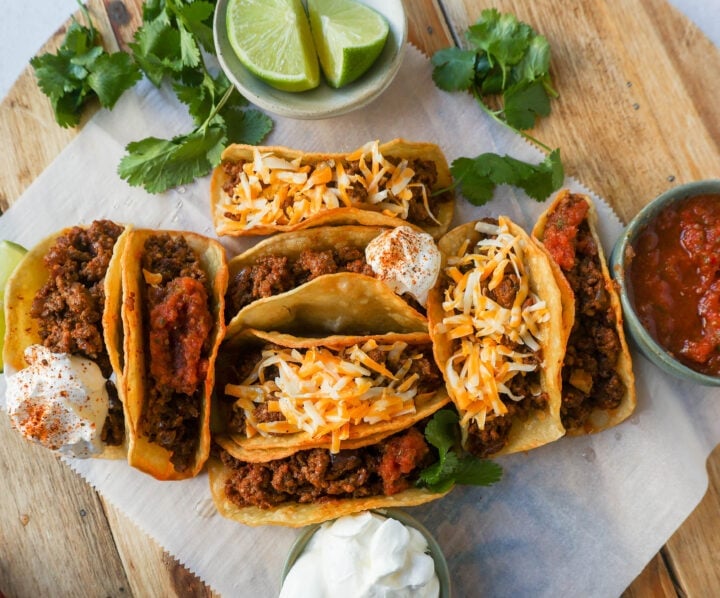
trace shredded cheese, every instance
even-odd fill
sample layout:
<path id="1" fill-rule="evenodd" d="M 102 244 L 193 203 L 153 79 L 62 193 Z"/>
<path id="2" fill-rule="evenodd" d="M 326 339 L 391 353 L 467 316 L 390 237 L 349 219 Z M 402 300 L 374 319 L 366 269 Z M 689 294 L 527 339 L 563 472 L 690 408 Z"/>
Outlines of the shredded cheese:
<path id="1" fill-rule="evenodd" d="M 538 364 L 534 354 L 540 349 L 543 338 L 542 323 L 549 321 L 550 315 L 546 303 L 530 290 L 524 262 L 524 240 L 509 233 L 507 220 L 500 218 L 499 225 L 477 222 L 476 230 L 491 236 L 480 240 L 473 249 L 465 242 L 456 256 L 449 257 L 445 271 L 449 283 L 444 295 L 443 308 L 445 315 L 437 330 L 453 342 L 453 352 L 444 369 L 449 392 L 460 410 L 463 425 L 474 419 L 480 429 L 484 428 L 486 420 L 506 414 L 508 410 L 504 400 L 518 401 L 523 398 L 513 394 L 509 387 L 510 379 L 519 374 L 536 371 Z M 497 288 L 509 273 L 514 273 L 519 283 L 511 308 L 504 307 L 488 296 L 488 292 Z"/>
<path id="2" fill-rule="evenodd" d="M 297 349 L 276 347 L 263 350 L 261 358 L 251 374 L 239 385 L 227 384 L 224 393 L 236 398 L 235 407 L 243 410 L 247 437 L 306 432 L 313 438 L 331 435 L 331 451 L 339 452 L 341 441 L 350 438 L 351 427 L 360 423 L 373 424 L 416 412 L 416 402 L 427 396 L 419 393 L 420 375 L 410 372 L 415 361 L 424 355 L 400 340 L 390 344 L 378 344 L 374 339 L 339 350 L 320 347 Z M 281 412 L 285 420 L 274 422 L 258 422 L 253 410 L 261 403 L 266 403 L 269 412 Z M 380 363 L 369 355 L 372 350 L 379 350 L 387 355 Z"/>
<path id="3" fill-rule="evenodd" d="M 253 159 L 243 164 L 231 196 L 226 193 L 217 208 L 221 216 L 228 215 L 245 229 L 266 225 L 293 225 L 317 213 L 335 208 L 367 205 L 377 212 L 407 220 L 414 188 L 419 188 L 423 204 L 431 218 L 439 224 L 429 208 L 429 191 L 423 183 L 414 182 L 415 172 L 404 159 L 394 164 L 380 153 L 378 140 L 367 144 L 350 154 L 342 162 L 332 159 L 314 164 L 301 164 L 300 158 L 289 161 L 270 153 L 261 153 L 257 147 L 253 151 Z M 348 172 L 348 165 L 353 162 L 358 163 L 352 174 Z"/>

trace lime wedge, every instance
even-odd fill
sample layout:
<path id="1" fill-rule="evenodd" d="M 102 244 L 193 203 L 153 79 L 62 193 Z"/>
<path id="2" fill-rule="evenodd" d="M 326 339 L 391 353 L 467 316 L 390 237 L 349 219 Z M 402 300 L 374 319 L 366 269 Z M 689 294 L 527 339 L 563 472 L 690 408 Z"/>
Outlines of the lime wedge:
<path id="1" fill-rule="evenodd" d="M 27 252 L 25 248 L 11 241 L 3 240 L 0 243 L 0 372 L 4 370 L 2 356 L 2 350 L 4 342 L 5 330 L 4 298 L 6 283 L 17 266 Z"/>
<path id="2" fill-rule="evenodd" d="M 277 89 L 295 92 L 312 89 L 319 84 L 319 68 L 308 21 L 301 0 L 229 0 L 226 19 L 229 41 L 235 53 L 244 66 L 256 76 Z"/>
<path id="3" fill-rule="evenodd" d="M 339 88 L 357 79 L 367 71 L 381 53 L 389 33 L 389 26 L 384 17 L 369 7 L 352 0 L 308 0 L 308 8 L 315 45 L 324 75 L 330 85 Z"/>

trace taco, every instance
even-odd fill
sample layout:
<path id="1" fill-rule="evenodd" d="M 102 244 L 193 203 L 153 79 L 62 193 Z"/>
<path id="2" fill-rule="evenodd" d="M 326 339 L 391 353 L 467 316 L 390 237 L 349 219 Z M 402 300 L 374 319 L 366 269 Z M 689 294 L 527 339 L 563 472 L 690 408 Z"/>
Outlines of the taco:
<path id="1" fill-rule="evenodd" d="M 312 331 L 312 335 L 337 333 L 356 334 L 427 331 L 424 303 L 429 289 L 434 285 L 440 265 L 440 254 L 430 236 L 405 227 L 390 229 L 380 227 L 347 225 L 333 227 L 325 226 L 274 235 L 229 261 L 230 282 L 226 298 L 227 335 L 231 337 L 243 327 L 300 334 Z"/>
<path id="2" fill-rule="evenodd" d="M 634 377 L 629 349 L 624 335 L 621 305 L 614 283 L 611 279 L 597 230 L 597 214 L 593 203 L 587 196 L 562 190 L 533 228 L 533 233 L 545 246 L 571 287 L 574 297 L 574 323 L 568 339 L 562 371 L 562 396 L 561 419 L 569 434 L 593 433 L 620 423 L 632 413 L 636 404 Z"/>
<path id="3" fill-rule="evenodd" d="M 119 259 L 127 234 L 126 227 L 107 220 L 99 220 L 88 225 L 66 228 L 46 238 L 28 252 L 10 277 L 5 290 L 5 331 L 3 356 L 9 389 L 7 403 L 18 410 L 11 414 L 11 422 L 25 435 L 52 449 L 71 456 L 117 458 L 125 458 L 127 439 L 124 406 L 118 393 L 121 357 L 108 346 L 107 337 L 117 333 L 120 305 L 120 286 Z M 75 403 L 68 402 L 68 384 L 58 385 L 58 372 L 71 384 Z M 82 411 L 75 407 L 84 403 Z"/>
<path id="4" fill-rule="evenodd" d="M 442 497 L 449 491 L 435 492 L 415 485 L 421 471 L 433 462 L 433 454 L 423 435 L 423 424 L 419 423 L 357 448 L 344 448 L 337 453 L 321 448 L 295 450 L 290 455 L 270 450 L 263 452 L 271 458 L 255 460 L 238 458 L 226 449 L 216 446 L 208 464 L 210 486 L 213 499 L 220 514 L 247 525 L 277 525 L 300 527 L 370 509 L 419 505 Z"/>
<path id="5" fill-rule="evenodd" d="M 437 364 L 443 373 L 449 393 L 459 412 L 463 446 L 466 450 L 479 457 L 529 450 L 557 439 L 565 433 L 560 422 L 560 373 L 567 323 L 563 318 L 563 297 L 553 275 L 549 258 L 534 240 L 508 219 L 502 216 L 496 221 L 489 219 L 465 224 L 448 232 L 438 243 L 444 258 L 444 265 L 439 279 L 428 300 L 428 319 Z"/>
<path id="6" fill-rule="evenodd" d="M 190 478 L 200 471 L 208 457 L 210 445 L 210 398 L 214 383 L 214 366 L 218 348 L 224 334 L 224 295 L 227 284 L 227 267 L 223 248 L 215 241 L 194 233 L 173 231 L 134 230 L 129 234 L 122 260 L 124 355 L 124 392 L 132 429 L 128 453 L 129 464 L 161 480 Z"/>
<path id="7" fill-rule="evenodd" d="M 231 145 L 223 151 L 221 165 L 215 168 L 211 182 L 211 212 L 217 235 L 263 235 L 323 225 L 356 224 L 379 226 L 395 226 L 408 223 L 424 230 L 437 239 L 446 231 L 453 216 L 454 208 L 450 170 L 439 147 L 430 143 L 414 143 L 398 139 L 385 143 L 371 142 L 353 152 L 332 154 L 307 153 L 282 147 L 259 147 L 244 145 Z"/>
<path id="8" fill-rule="evenodd" d="M 431 342 L 427 333 L 395 333 L 365 336 L 334 336 L 323 338 L 302 338 L 284 334 L 247 330 L 227 341 L 223 346 L 218 363 L 218 397 L 215 429 L 223 446 L 236 445 L 247 452 L 312 448 L 324 448 L 338 453 L 344 441 L 358 447 L 360 439 L 372 437 L 376 440 L 409 426 L 431 415 L 449 401 L 441 375 L 433 362 Z"/>

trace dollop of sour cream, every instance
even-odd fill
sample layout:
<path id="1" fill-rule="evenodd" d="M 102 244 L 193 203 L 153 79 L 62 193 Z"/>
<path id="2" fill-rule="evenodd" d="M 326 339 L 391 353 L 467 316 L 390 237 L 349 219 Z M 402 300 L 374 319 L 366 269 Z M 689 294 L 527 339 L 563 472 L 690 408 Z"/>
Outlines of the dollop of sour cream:
<path id="1" fill-rule="evenodd" d="M 321 526 L 314 534 L 286 577 L 279 598 L 337 598 L 383 597 L 388 598 L 437 598 L 439 594 L 439 581 L 426 539 L 417 529 L 407 526 L 395 519 L 368 512 L 345 516 Z"/>
<path id="2" fill-rule="evenodd" d="M 106 381 L 96 363 L 85 358 L 52 352 L 41 345 L 32 345 L 26 349 L 24 354 L 29 366 L 7 378 L 6 407 L 13 427 L 26 437 L 48 448 L 67 456 L 85 458 L 102 452 L 104 445 L 101 439 L 102 428 L 108 413 L 109 399 L 105 385 Z"/>
<path id="3" fill-rule="evenodd" d="M 426 305 L 429 290 L 435 285 L 441 266 L 441 255 L 431 235 L 417 231 L 407 226 L 401 226 L 379 234 L 367 246 L 365 252 L 367 262 L 380 280 L 382 280 L 399 295 L 406 293 L 412 295 L 422 306 Z"/>

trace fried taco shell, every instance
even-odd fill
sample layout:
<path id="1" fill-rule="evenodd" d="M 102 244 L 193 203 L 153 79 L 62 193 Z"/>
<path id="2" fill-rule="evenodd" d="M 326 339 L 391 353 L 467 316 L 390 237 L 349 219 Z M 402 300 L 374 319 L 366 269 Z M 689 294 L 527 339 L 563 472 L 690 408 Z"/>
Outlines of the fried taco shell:
<path id="1" fill-rule="evenodd" d="M 251 463 L 242 461 L 218 446 L 209 462 L 209 481 L 214 502 L 221 515 L 251 526 L 276 525 L 299 527 L 374 508 L 403 507 L 418 505 L 440 498 L 445 494 L 414 486 L 419 473 L 433 458 L 419 426 L 397 431 L 394 435 L 357 449 L 348 449 L 332 455 L 327 449 L 307 449 L 267 461 Z"/>
<path id="2" fill-rule="evenodd" d="M 218 386 L 214 429 L 221 437 L 218 442 L 244 460 L 268 460 L 261 452 L 276 451 L 288 454 L 301 449 L 322 448 L 337 452 L 342 448 L 355 448 L 363 445 L 362 439 L 373 442 L 426 418 L 449 402 L 442 378 L 433 361 L 430 339 L 428 333 L 396 333 L 366 336 L 334 336 L 323 338 L 302 338 L 284 334 L 248 330 L 223 344 L 218 362 Z"/>
<path id="3" fill-rule="evenodd" d="M 615 285 L 610 276 L 597 230 L 597 212 L 589 197 L 563 190 L 541 216 L 533 230 L 533 235 L 542 241 L 559 268 L 561 278 L 568 282 L 574 296 L 574 323 L 568 339 L 562 373 L 562 397 L 561 418 L 569 434 L 574 435 L 597 432 L 620 423 L 632 413 L 636 404 L 634 377 L 629 349 L 624 335 L 622 311 Z"/>
<path id="4" fill-rule="evenodd" d="M 480 457 L 518 452 L 535 448 L 561 437 L 564 431 L 560 421 L 560 369 L 566 335 L 563 317 L 563 298 L 572 301 L 572 295 L 564 298 L 555 280 L 549 256 L 518 226 L 502 215 L 497 221 L 470 222 L 448 232 L 439 242 L 444 261 L 440 277 L 428 300 L 428 319 L 437 364 L 443 373 L 449 393 L 459 412 L 463 444 L 466 450 Z"/>
<path id="5" fill-rule="evenodd" d="M 131 465 L 161 480 L 174 480 L 192 477 L 200 471 L 208 457 L 210 445 L 210 398 L 214 383 L 214 366 L 219 346 L 224 334 L 224 295 L 227 285 L 227 268 L 224 250 L 216 241 L 191 232 L 135 230 L 129 235 L 122 257 L 124 370 L 125 395 L 132 428 L 128 456 Z"/>
<path id="6" fill-rule="evenodd" d="M 108 335 L 114 335 L 113 323 L 119 315 L 120 290 L 119 257 L 128 233 L 127 228 L 109 221 L 95 221 L 89 225 L 70 227 L 52 234 L 29 250 L 11 276 L 6 286 L 4 304 L 6 325 L 3 352 L 6 376 L 28 367 L 24 355 L 25 349 L 33 345 L 43 345 L 55 353 L 64 353 L 89 359 L 98 365 L 104 377 L 109 379 L 113 373 L 118 377 L 114 383 L 109 380 L 110 412 L 103 430 L 104 451 L 98 457 L 116 459 L 125 458 L 127 451 L 127 417 L 121 398 L 115 391 L 121 372 L 118 365 L 122 357 L 108 341 Z"/>
<path id="7" fill-rule="evenodd" d="M 451 174 L 445 157 L 437 145 L 396 139 L 383 144 L 369 143 L 353 152 L 332 154 L 308 153 L 283 147 L 258 147 L 246 145 L 231 145 L 223 151 L 221 165 L 214 170 L 211 182 L 211 210 L 217 235 L 262 235 L 324 225 L 355 224 L 378 226 L 395 226 L 408 223 L 424 230 L 438 239 L 447 229 L 454 213 L 454 200 L 451 190 Z"/>
<path id="8" fill-rule="evenodd" d="M 427 323 L 421 307 L 410 298 L 401 297 L 375 275 L 365 258 L 365 249 L 372 240 L 388 229 L 380 227 L 348 225 L 344 226 L 311 228 L 272 236 L 229 261 L 230 282 L 226 298 L 227 337 L 231 337 L 244 328 L 280 331 L 295 334 L 311 333 L 315 335 L 338 333 L 351 334 L 393 332 L 426 332 Z"/>

